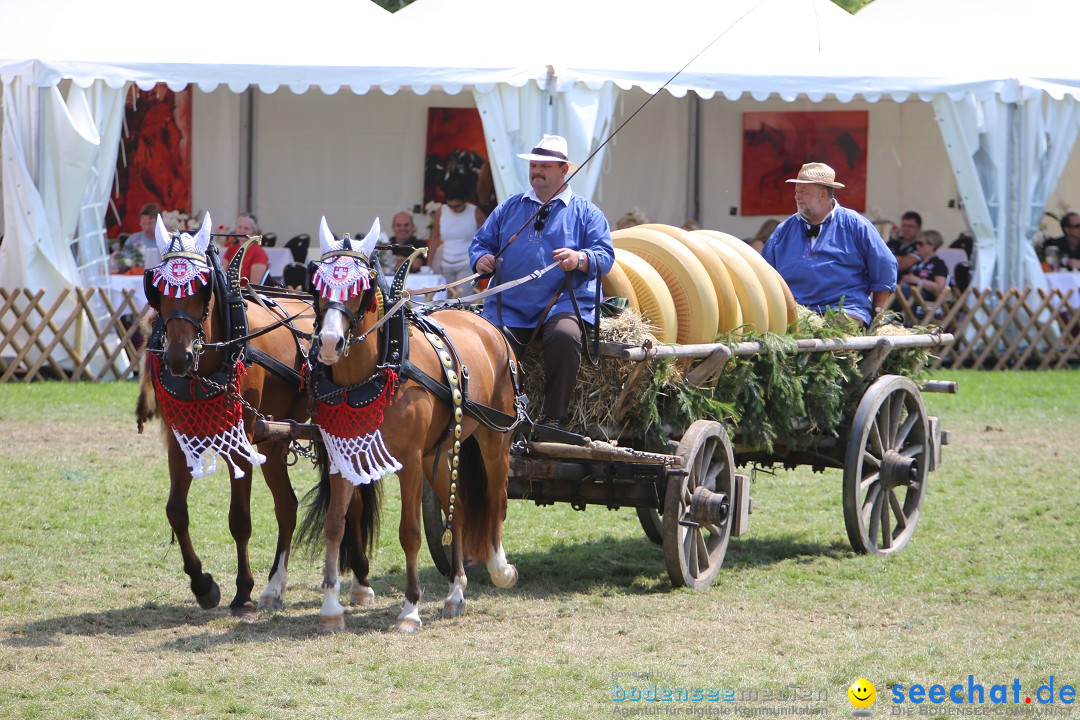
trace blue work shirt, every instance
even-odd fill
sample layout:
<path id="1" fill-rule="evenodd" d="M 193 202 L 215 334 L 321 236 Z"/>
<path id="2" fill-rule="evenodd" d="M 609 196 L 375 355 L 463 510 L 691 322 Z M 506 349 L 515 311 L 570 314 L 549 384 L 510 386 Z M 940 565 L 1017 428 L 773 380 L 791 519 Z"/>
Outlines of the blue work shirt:
<path id="1" fill-rule="evenodd" d="M 525 276 L 552 263 L 554 250 L 564 247 L 584 252 L 588 257 L 587 271 L 575 270 L 570 272 L 572 288 L 582 314 L 587 321 L 593 317 L 597 283 L 615 261 L 608 222 L 596 206 L 567 188 L 549 203 L 550 212 L 540 231 L 535 228 L 536 219 L 525 223 L 542 204 L 533 190 L 511 197 L 496 208 L 473 238 L 469 251 L 470 264 L 474 269 L 479 258 L 487 254 L 497 255 L 497 269 L 493 282 L 506 283 Z M 508 327 L 536 327 L 544 309 L 559 290 L 566 273 L 557 266 L 538 279 L 524 283 L 501 294 L 502 321 Z M 565 292 L 551 309 L 549 316 L 574 312 L 570 296 Z M 486 299 L 483 315 L 498 326 L 498 297 L 492 296 Z M 519 229 L 521 235 L 500 255 L 496 254 Z"/>
<path id="2" fill-rule="evenodd" d="M 791 216 L 777 227 L 762 250 L 763 258 L 777 270 L 787 283 L 796 301 L 818 312 L 842 306 L 844 311 L 868 324 L 871 317 L 871 292 L 895 289 L 898 263 L 874 226 L 860 214 L 836 204 L 822 224 L 816 241 L 812 244 L 808 234 L 808 223 L 798 214 Z"/>

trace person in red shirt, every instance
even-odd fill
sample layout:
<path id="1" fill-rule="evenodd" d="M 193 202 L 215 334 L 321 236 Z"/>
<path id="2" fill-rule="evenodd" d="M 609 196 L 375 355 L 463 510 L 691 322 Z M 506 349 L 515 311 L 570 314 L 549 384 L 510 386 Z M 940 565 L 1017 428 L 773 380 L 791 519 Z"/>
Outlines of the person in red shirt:
<path id="1" fill-rule="evenodd" d="M 269 265 L 269 259 L 265 250 L 257 244 L 252 244 L 246 251 L 242 262 L 240 276 L 247 279 L 249 283 L 260 284 L 264 281 Z M 234 231 L 235 234 L 249 237 L 261 234 L 257 219 L 251 212 L 239 214 Z M 225 265 L 229 264 L 245 240 L 245 238 L 233 237 L 227 246 L 224 257 Z"/>

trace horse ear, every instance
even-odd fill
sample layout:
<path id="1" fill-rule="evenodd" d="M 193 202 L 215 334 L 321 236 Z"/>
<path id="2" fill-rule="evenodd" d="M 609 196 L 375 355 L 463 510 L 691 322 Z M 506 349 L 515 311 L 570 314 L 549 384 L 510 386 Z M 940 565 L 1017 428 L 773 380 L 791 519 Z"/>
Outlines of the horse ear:
<path id="1" fill-rule="evenodd" d="M 336 242 L 335 238 L 328 226 L 325 216 L 323 216 L 321 220 L 319 234 L 320 244 L 323 255 L 324 254 L 331 252 L 335 249 L 334 245 Z"/>
<path id="2" fill-rule="evenodd" d="M 163 255 L 168 252 L 171 240 L 169 232 L 165 226 L 161 215 L 158 213 L 155 229 L 155 238 L 157 247 L 160 255 Z"/>
<path id="3" fill-rule="evenodd" d="M 211 230 L 212 226 L 210 214 L 206 212 L 200 228 L 194 239 L 195 243 L 196 251 L 200 253 L 205 254 L 211 240 Z"/>
<path id="4" fill-rule="evenodd" d="M 359 251 L 366 257 L 370 259 L 381 232 L 379 220 L 377 216 L 369 232 L 365 237 L 361 244 Z"/>

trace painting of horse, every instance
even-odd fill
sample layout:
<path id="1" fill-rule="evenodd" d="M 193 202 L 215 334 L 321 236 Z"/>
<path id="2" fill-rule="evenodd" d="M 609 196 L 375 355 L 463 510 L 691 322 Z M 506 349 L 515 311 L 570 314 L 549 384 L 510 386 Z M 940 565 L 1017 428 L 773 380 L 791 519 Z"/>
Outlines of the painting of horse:
<path id="1" fill-rule="evenodd" d="M 500 331 L 477 314 L 460 310 L 438 310 L 425 315 L 400 307 L 380 319 L 376 271 L 371 260 L 379 230 L 378 220 L 363 241 L 334 238 L 324 218 L 319 232 L 323 258 L 313 265 L 313 285 L 317 290 L 318 316 L 311 354 L 319 361 L 309 380 L 312 390 L 324 397 L 337 397 L 344 391 L 359 393 L 352 410 L 358 422 L 342 424 L 328 407 L 316 403 L 313 420 L 319 427 L 333 460 L 324 478 L 325 492 L 320 494 L 326 547 L 320 627 L 324 632 L 344 629 L 344 610 L 339 602 L 338 551 L 345 533 L 346 516 L 363 487 L 390 471 L 396 472 L 401 492 L 400 544 L 405 553 L 407 582 L 404 605 L 393 627 L 408 634 L 421 629 L 418 559 L 422 541 L 421 514 L 424 478 L 429 479 L 450 521 L 442 539 L 452 547 L 452 571 L 442 613 L 452 617 L 465 611 L 465 559 L 485 562 L 493 583 L 505 589 L 517 584 L 517 569 L 508 563 L 502 542 L 502 526 L 506 511 L 511 436 L 508 428 L 481 421 L 469 407 L 482 408 L 512 419 L 518 414 L 512 351 Z M 320 391 L 316 376 L 322 372 L 330 390 Z M 405 336 L 405 348 L 389 338 Z M 393 333 L 395 321 L 403 332 Z"/>
<path id="2" fill-rule="evenodd" d="M 168 456 L 170 489 L 165 510 L 193 593 L 201 608 L 211 609 L 220 603 L 220 588 L 209 572 L 205 572 L 189 533 L 188 495 L 194 480 L 214 471 L 219 456 L 228 467 L 231 495 L 228 520 L 237 551 L 236 593 L 230 603 L 231 614 L 246 620 L 254 619 L 258 608 L 282 608 L 298 504 L 286 465 L 287 441 L 266 441 L 253 448 L 251 430 L 256 414 L 300 421 L 307 419 L 307 394 L 300 392 L 298 372 L 306 358 L 293 330 L 311 333 L 313 322 L 310 299 L 283 297 L 266 304 L 227 295 L 228 283 L 210 243 L 211 218 L 207 213 L 198 234 L 168 233 L 159 215 L 155 233 L 162 264 L 146 271 L 145 290 L 157 317 L 142 365 L 136 414 L 140 433 L 147 421 L 159 415 Z M 254 584 L 248 549 L 252 528 L 250 509 L 253 464 L 259 463 L 273 498 L 279 533 L 269 581 L 255 605 L 252 599 Z M 253 329 L 251 340 L 228 336 L 238 323 Z"/>

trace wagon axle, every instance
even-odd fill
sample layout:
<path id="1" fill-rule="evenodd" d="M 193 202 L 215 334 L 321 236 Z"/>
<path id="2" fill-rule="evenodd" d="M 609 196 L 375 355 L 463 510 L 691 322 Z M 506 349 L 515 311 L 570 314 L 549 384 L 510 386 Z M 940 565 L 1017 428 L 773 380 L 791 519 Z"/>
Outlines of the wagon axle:
<path id="1" fill-rule="evenodd" d="M 890 487 L 898 487 L 903 486 L 912 487 L 917 483 L 919 471 L 918 460 L 914 457 L 907 457 L 893 450 L 889 450 L 884 453 L 881 469 L 882 480 Z"/>
<path id="2" fill-rule="evenodd" d="M 698 487 L 694 491 L 686 517 L 698 526 L 702 525 L 718 527 L 726 523 L 730 514 L 730 498 L 727 493 L 719 492 L 714 492 L 705 487 Z M 685 525 L 687 521 L 680 521 Z"/>

